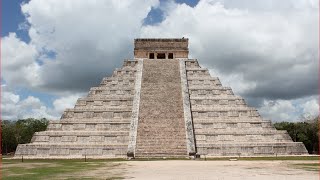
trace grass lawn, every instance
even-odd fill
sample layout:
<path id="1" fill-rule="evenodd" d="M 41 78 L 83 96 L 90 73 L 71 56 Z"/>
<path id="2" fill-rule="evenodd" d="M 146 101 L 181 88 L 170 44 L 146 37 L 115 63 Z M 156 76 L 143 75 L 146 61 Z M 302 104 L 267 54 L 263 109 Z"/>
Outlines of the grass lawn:
<path id="1" fill-rule="evenodd" d="M 123 179 L 123 170 L 119 167 L 123 165 L 118 161 L 114 160 L 91 160 L 85 163 L 84 160 L 25 160 L 22 163 L 21 160 L 3 159 L 2 162 L 2 178 L 10 180 L 21 179 L 60 179 L 119 179 Z"/>

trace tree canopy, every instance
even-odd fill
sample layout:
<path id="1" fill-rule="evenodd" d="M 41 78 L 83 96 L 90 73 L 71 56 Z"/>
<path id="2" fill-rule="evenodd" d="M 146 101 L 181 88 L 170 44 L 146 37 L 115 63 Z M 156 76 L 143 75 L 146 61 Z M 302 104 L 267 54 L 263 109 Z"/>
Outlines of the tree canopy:
<path id="1" fill-rule="evenodd" d="M 279 130 L 287 130 L 288 133 L 294 142 L 303 142 L 307 149 L 310 154 L 318 154 L 319 150 L 319 134 L 318 117 L 311 120 L 307 120 L 303 122 L 279 122 L 274 124 L 274 127 Z"/>
<path id="2" fill-rule="evenodd" d="M 48 125 L 48 120 L 44 118 L 40 119 L 29 118 L 27 119 L 21 119 L 17 121 L 10 121 L 6 120 L 2 121 L 1 128 L 2 126 L 2 153 L 6 154 L 15 151 L 18 144 L 23 144 L 28 143 L 31 141 L 32 137 L 35 132 L 42 131 L 46 130 L 46 129 Z"/>

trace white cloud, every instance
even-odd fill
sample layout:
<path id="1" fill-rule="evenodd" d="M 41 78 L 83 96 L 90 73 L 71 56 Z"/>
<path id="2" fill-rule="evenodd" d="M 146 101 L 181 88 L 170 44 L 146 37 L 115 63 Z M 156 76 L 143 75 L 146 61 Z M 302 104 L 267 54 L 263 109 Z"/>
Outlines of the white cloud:
<path id="1" fill-rule="evenodd" d="M 31 89 L 48 93 L 53 93 L 61 95 L 87 91 L 89 87 L 99 82 L 107 73 L 111 73 L 114 68 L 120 66 L 124 58 L 130 58 L 132 55 L 133 39 L 138 37 L 144 18 L 146 17 L 152 6 L 158 6 L 159 2 L 156 0 L 147 1 L 143 0 L 113 1 L 94 1 L 80 0 L 76 2 L 71 0 L 58 1 L 56 0 L 32 0 L 21 6 L 22 12 L 26 15 L 29 28 L 30 43 L 27 44 L 19 39 L 13 33 L 3 39 L 2 49 L 3 53 L 2 58 L 4 63 L 3 67 L 4 71 L 4 80 L 11 86 L 23 86 Z M 56 54 L 53 58 L 51 54 Z M 37 60 L 41 62 L 39 66 Z"/>
<path id="2" fill-rule="evenodd" d="M 57 117 L 53 115 L 53 110 L 50 109 L 45 106 L 38 98 L 31 96 L 27 97 L 26 99 L 20 100 L 20 96 L 11 92 L 7 91 L 5 91 L 1 93 L 3 101 L 1 103 L 2 112 L 1 117 L 4 120 L 12 120 L 23 119 L 32 117 L 33 118 L 47 118 L 51 120 L 56 119 L 57 119 Z"/>
<path id="3" fill-rule="evenodd" d="M 312 96 L 314 97 L 310 97 L 292 100 L 265 100 L 263 101 L 263 105 L 259 108 L 259 112 L 260 112 L 263 118 L 268 119 L 275 121 L 302 121 L 306 119 L 312 119 L 319 115 L 319 105 L 317 101 L 317 96 Z"/>
<path id="4" fill-rule="evenodd" d="M 316 99 L 312 99 L 308 101 L 303 104 L 302 105 L 303 113 L 306 118 L 313 117 L 315 117 L 319 115 L 319 104 L 317 100 Z"/>
<path id="5" fill-rule="evenodd" d="M 261 112 L 262 117 L 273 120 L 274 121 L 295 121 L 297 116 L 297 110 L 294 106 L 291 101 L 286 100 L 282 100 L 272 101 L 265 100 L 263 103 L 263 105 L 259 110 L 260 114 Z"/>
<path id="6" fill-rule="evenodd" d="M 184 4 L 179 4 L 169 12 L 162 23 L 155 25 L 142 27 L 141 37 L 188 37 L 191 56 L 199 59 L 200 63 L 219 74 L 222 81 L 225 79 L 233 79 L 232 82 L 239 80 L 240 90 L 235 89 L 236 92 L 241 92 L 246 98 L 267 99 L 294 99 L 317 94 L 317 64 L 318 50 L 317 46 L 318 28 L 316 24 L 318 11 L 313 1 L 304 2 L 291 0 L 283 1 L 272 1 L 272 3 L 262 1 L 251 3 L 252 1 L 237 2 L 229 0 L 222 1 L 210 0 L 202 0 L 193 8 Z M 278 8 L 278 3 L 281 7 Z"/>
<path id="7" fill-rule="evenodd" d="M 68 108 L 73 108 L 78 98 L 83 96 L 83 94 L 74 94 L 76 95 L 72 95 L 64 97 L 59 98 L 53 101 L 54 109 L 58 112 L 56 113 L 62 114 L 65 109 Z"/>
<path id="8" fill-rule="evenodd" d="M 20 96 L 10 91 L 9 91 L 7 87 L 3 87 L 1 106 L 2 110 L 2 119 L 7 120 L 13 120 L 29 118 L 46 118 L 50 120 L 56 120 L 60 118 L 62 113 L 66 108 L 70 108 L 74 107 L 76 100 L 83 94 L 77 94 L 64 97 L 60 97 L 53 101 L 53 108 L 50 108 L 38 98 L 33 96 L 29 96 L 25 99 L 21 99 Z"/>
<path id="9" fill-rule="evenodd" d="M 115 1 L 91 1 L 81 0 L 76 2 L 69 0 L 63 1 L 49 0 L 45 1 L 39 0 L 33 0 L 22 6 L 22 11 L 28 16 L 27 20 L 30 24 L 29 34 L 31 39 L 31 44 L 34 44 L 39 52 L 45 51 L 52 51 L 56 53 L 56 58 L 52 60 L 48 57 L 42 59 L 44 64 L 40 67 L 39 74 L 43 80 L 42 85 L 37 87 L 47 91 L 60 92 L 82 92 L 87 91 L 89 87 L 97 83 L 108 73 L 112 72 L 113 69 L 121 65 L 124 58 L 128 58 L 132 56 L 133 39 L 138 36 L 144 18 L 146 17 L 152 6 L 156 6 L 159 4 L 157 0 L 147 1 L 143 0 Z"/>
<path id="10" fill-rule="evenodd" d="M 9 35 L 3 38 L 1 46 L 2 50 L 2 65 L 3 77 L 7 83 L 12 85 L 27 86 L 34 86 L 39 85 L 40 79 L 38 75 L 39 71 L 39 67 L 35 60 L 37 59 L 38 53 L 35 47 L 31 44 L 27 44 L 19 39 L 17 37 L 15 33 L 10 33 Z"/>

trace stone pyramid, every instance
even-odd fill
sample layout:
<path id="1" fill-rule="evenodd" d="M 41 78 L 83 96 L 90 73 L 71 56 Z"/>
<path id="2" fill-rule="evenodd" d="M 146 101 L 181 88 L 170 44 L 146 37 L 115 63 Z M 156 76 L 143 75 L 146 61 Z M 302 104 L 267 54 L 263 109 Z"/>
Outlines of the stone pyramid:
<path id="1" fill-rule="evenodd" d="M 92 158 L 142 157 L 185 157 L 197 155 L 204 156 L 260 156 L 293 155 L 308 154 L 302 142 L 293 142 L 286 131 L 275 130 L 270 121 L 263 120 L 255 108 L 248 107 L 243 98 L 234 95 L 230 87 L 223 87 L 217 77 L 211 77 L 207 68 L 201 68 L 196 59 L 188 59 L 188 39 L 135 39 L 134 59 L 124 61 L 123 67 L 115 70 L 112 76 L 104 78 L 99 86 L 91 88 L 87 97 L 79 98 L 74 108 L 65 110 L 60 121 L 51 121 L 46 131 L 35 133 L 30 144 L 19 144 L 16 151 L 15 158 L 75 158 L 84 158 L 84 156 Z"/>

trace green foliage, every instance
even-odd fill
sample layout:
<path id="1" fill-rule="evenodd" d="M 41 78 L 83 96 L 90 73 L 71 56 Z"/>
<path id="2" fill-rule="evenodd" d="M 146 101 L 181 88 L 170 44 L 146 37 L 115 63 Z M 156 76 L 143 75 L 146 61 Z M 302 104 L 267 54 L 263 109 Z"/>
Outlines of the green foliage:
<path id="1" fill-rule="evenodd" d="M 14 152 L 18 144 L 22 144 L 29 143 L 31 140 L 34 133 L 39 131 L 43 131 L 47 128 L 48 124 L 48 120 L 44 118 L 40 119 L 29 118 L 27 119 L 23 119 L 16 121 L 10 121 L 6 120 L 2 121 L 1 128 L 2 126 L 2 150 L 3 154 L 8 154 L 6 153 Z"/>
<path id="2" fill-rule="evenodd" d="M 312 120 L 308 120 L 304 122 L 283 122 L 275 123 L 274 125 L 276 129 L 281 130 L 286 130 L 294 142 L 303 142 L 307 149 L 310 154 L 318 154 L 319 150 L 319 140 L 318 136 L 319 134 L 318 117 Z"/>

